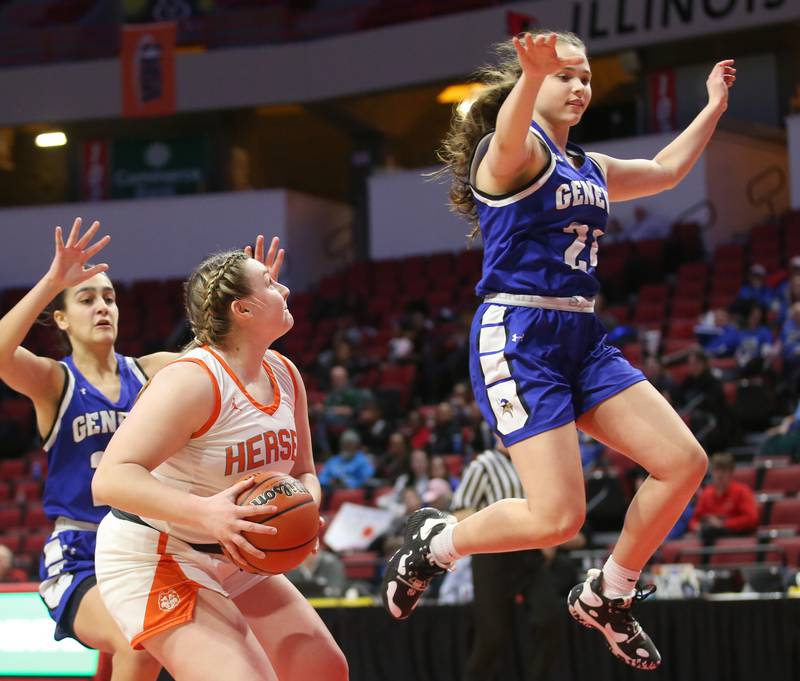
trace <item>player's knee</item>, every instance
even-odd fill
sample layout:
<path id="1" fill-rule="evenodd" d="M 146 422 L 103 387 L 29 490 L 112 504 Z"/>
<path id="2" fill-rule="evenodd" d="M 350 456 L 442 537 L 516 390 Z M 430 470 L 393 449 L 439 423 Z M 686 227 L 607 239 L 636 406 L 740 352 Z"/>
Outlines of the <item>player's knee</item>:
<path id="1" fill-rule="evenodd" d="M 563 512 L 554 524 L 552 541 L 552 545 L 559 545 L 575 537 L 582 527 L 585 521 L 585 509 L 576 509 L 572 508 Z"/>
<path id="2" fill-rule="evenodd" d="M 161 665 L 151 654 L 144 650 L 134 650 L 126 641 L 126 645 L 115 648 L 112 658 L 112 666 L 116 668 L 124 668 L 128 670 L 136 670 L 141 674 L 137 678 L 147 679 L 152 677 L 154 680 L 161 667 Z"/>
<path id="3" fill-rule="evenodd" d="M 706 453 L 700 444 L 695 439 L 683 449 L 680 463 L 676 468 L 687 485 L 697 487 L 702 481 L 706 474 L 708 466 L 708 458 Z"/>

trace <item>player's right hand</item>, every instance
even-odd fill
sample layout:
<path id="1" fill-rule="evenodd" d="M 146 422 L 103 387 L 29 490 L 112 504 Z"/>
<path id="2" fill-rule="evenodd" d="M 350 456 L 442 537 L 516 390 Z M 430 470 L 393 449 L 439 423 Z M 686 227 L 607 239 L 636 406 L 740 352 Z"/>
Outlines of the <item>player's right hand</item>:
<path id="1" fill-rule="evenodd" d="M 252 476 L 239 481 L 227 489 L 213 496 L 200 498 L 201 511 L 197 515 L 197 527 L 215 538 L 228 556 L 237 566 L 250 572 L 258 572 L 242 557 L 245 553 L 262 559 L 265 555 L 244 538 L 241 533 L 246 532 L 261 534 L 277 534 L 277 528 L 268 525 L 252 522 L 248 518 L 277 512 L 277 507 L 273 505 L 237 505 L 236 500 L 240 494 L 254 485 L 256 479 Z"/>
<path id="2" fill-rule="evenodd" d="M 568 66 L 578 66 L 584 62 L 585 57 L 576 55 L 562 58 L 558 55 L 556 48 L 557 35 L 553 33 L 547 34 L 541 34 L 534 37 L 526 32 L 521 38 L 514 36 L 513 42 L 523 73 L 529 76 L 540 78 L 555 73 Z"/>
<path id="3" fill-rule="evenodd" d="M 82 221 L 79 217 L 75 219 L 65 244 L 63 238 L 61 225 L 56 227 L 54 236 L 55 246 L 55 255 L 46 276 L 60 290 L 75 286 L 108 269 L 108 264 L 102 263 L 86 268 L 86 263 L 110 242 L 111 237 L 106 235 L 93 244 L 89 245 L 101 224 L 96 220 L 82 237 L 80 234 Z"/>

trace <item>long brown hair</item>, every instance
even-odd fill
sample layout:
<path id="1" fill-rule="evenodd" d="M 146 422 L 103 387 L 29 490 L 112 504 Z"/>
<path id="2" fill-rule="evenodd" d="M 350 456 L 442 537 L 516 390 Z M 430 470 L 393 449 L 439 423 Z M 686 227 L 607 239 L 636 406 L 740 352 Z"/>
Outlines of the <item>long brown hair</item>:
<path id="1" fill-rule="evenodd" d="M 231 328 L 230 311 L 230 304 L 236 299 L 245 297 L 252 292 L 246 278 L 244 263 L 251 257 L 242 251 L 227 251 L 209 256 L 191 274 L 184 286 L 186 312 L 195 338 L 184 350 L 204 344 L 221 345 L 229 333 Z"/>
<path id="2" fill-rule="evenodd" d="M 446 166 L 441 172 L 451 174 L 450 207 L 453 212 L 469 221 L 473 227 L 469 235 L 470 243 L 480 232 L 477 211 L 470 185 L 470 166 L 476 145 L 488 133 L 494 130 L 499 110 L 521 75 L 521 67 L 511 40 L 494 45 L 494 51 L 498 58 L 497 64 L 485 64 L 475 72 L 474 78 L 485 86 L 466 113 L 462 114 L 454 109 L 450 128 L 436 156 Z M 535 35 L 555 33 L 559 41 L 575 46 L 585 51 L 585 45 L 578 36 L 570 32 L 556 32 L 537 28 L 529 33 Z"/>

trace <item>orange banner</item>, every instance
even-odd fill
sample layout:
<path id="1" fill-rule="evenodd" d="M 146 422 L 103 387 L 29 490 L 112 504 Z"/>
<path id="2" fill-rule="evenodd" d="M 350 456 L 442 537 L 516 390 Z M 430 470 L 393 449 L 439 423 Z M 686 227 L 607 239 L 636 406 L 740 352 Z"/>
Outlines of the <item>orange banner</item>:
<path id="1" fill-rule="evenodd" d="M 122 30 L 121 77 L 122 75 L 123 116 L 127 117 L 168 115 L 175 112 L 175 49 L 177 29 L 174 23 L 165 22 L 124 26 Z"/>

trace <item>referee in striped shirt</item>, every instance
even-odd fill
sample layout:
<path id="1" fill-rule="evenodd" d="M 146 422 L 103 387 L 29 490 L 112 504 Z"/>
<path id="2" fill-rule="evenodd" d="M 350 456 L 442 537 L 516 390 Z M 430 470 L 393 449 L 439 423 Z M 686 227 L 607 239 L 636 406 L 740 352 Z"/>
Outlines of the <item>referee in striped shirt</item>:
<path id="1" fill-rule="evenodd" d="M 530 629 L 529 645 L 525 647 L 524 681 L 544 681 L 549 678 L 554 661 L 558 654 L 563 603 L 557 591 L 549 563 L 555 553 L 555 548 L 494 554 L 474 554 L 471 559 L 474 591 L 474 639 L 464 681 L 485 681 L 490 678 L 507 641 L 513 636 L 515 602 L 521 594 L 525 608 L 525 620 Z M 495 450 L 488 450 L 479 455 L 468 465 L 453 498 L 451 510 L 459 520 L 501 499 L 525 497 L 522 485 L 505 448 L 498 442 Z M 578 548 L 585 541 L 580 534 L 564 548 Z"/>

